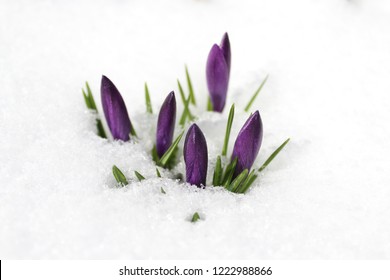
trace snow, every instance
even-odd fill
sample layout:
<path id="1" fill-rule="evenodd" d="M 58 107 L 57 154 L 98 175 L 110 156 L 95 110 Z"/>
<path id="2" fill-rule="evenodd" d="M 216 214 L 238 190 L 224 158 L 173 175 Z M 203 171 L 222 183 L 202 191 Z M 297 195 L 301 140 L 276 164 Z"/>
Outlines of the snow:
<path id="1" fill-rule="evenodd" d="M 390 257 L 390 176 L 389 167 L 390 115 L 390 6 L 385 0 L 273 1 L 194 0 L 148 1 L 5 1 L 0 2 L 0 179 L 0 258 L 97 259 L 123 258 L 136 259 L 245 259 L 254 258 L 291 259 L 373 259 Z M 177 91 L 176 77 L 185 82 L 184 63 L 189 67 L 200 107 L 195 110 L 201 116 L 197 122 L 208 140 L 210 170 L 220 152 L 229 106 L 235 102 L 236 111 L 229 151 L 240 128 L 247 116 L 242 109 L 267 73 L 271 76 L 253 107 L 260 110 L 264 126 L 264 140 L 256 165 L 260 165 L 272 151 L 289 136 L 291 141 L 246 195 L 236 195 L 219 188 L 198 189 L 174 181 L 169 172 L 163 172 L 166 179 L 158 179 L 149 153 L 154 141 L 156 117 L 145 114 L 143 84 L 148 82 L 155 113 L 171 89 Z M 124 144 L 108 142 L 95 135 L 93 116 L 86 110 L 80 89 L 85 81 L 89 81 L 100 111 L 99 84 L 102 73 L 107 75 L 116 85 L 124 97 L 132 121 L 142 141 Z M 205 65 L 208 52 L 213 43 L 219 43 L 224 31 L 229 31 L 232 48 L 232 68 L 227 107 L 222 115 L 205 112 L 206 96 Z M 126 188 L 116 188 L 110 168 L 117 165 L 132 182 Z M 135 180 L 134 169 L 149 178 L 141 183 Z M 195 224 L 189 222 L 196 210 L 202 219 Z M 182 163 L 175 170 L 184 171 Z"/>

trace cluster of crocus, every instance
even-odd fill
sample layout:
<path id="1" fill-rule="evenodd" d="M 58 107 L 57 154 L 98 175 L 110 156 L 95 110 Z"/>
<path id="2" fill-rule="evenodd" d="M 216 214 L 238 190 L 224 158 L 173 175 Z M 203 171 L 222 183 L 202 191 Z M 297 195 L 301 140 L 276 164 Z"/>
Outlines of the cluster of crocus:
<path id="1" fill-rule="evenodd" d="M 221 185 L 225 186 L 228 190 L 235 192 L 245 192 L 254 180 L 255 172 L 249 173 L 256 158 L 259 152 L 262 141 L 263 133 L 263 127 L 259 111 L 257 111 L 250 116 L 241 129 L 236 139 L 231 157 L 231 162 L 226 168 L 225 174 L 222 174 L 222 167 L 219 159 L 214 173 L 213 184 L 217 186 Z M 184 158 L 186 166 L 186 181 L 191 184 L 201 187 L 206 185 L 208 155 L 207 150 L 207 144 L 204 135 L 197 125 L 193 124 L 188 130 L 184 146 Z"/>
<path id="2" fill-rule="evenodd" d="M 129 141 L 132 134 L 135 137 L 135 131 L 131 123 L 124 100 L 116 87 L 110 79 L 103 75 L 101 82 L 101 97 L 102 105 L 107 124 L 114 140 Z M 157 159 L 161 158 L 167 151 L 171 145 L 173 140 L 173 135 L 175 127 L 176 117 L 176 101 L 174 92 L 172 90 L 168 95 L 163 103 L 159 113 L 157 126 L 155 151 L 157 155 Z"/>
<path id="3" fill-rule="evenodd" d="M 223 169 L 221 157 L 226 156 L 230 133 L 234 115 L 234 104 L 230 111 L 226 129 L 225 139 L 221 156 L 217 157 L 216 165 L 213 176 L 212 185 L 225 187 L 227 190 L 238 193 L 245 193 L 256 178 L 258 173 L 266 167 L 287 143 L 289 138 L 274 152 L 258 170 L 252 168 L 261 147 L 263 135 L 263 126 L 259 111 L 251 114 L 241 129 L 235 141 L 229 163 Z M 215 112 L 222 112 L 225 106 L 231 66 L 231 51 L 229 37 L 225 32 L 220 45 L 214 44 L 211 49 L 206 63 L 206 74 L 210 105 Z M 172 167 L 176 164 L 174 156 L 178 150 L 178 146 L 184 133 L 184 131 L 173 140 L 177 113 L 175 93 L 171 90 L 162 105 L 158 115 L 155 146 L 152 151 L 152 156 L 158 166 L 166 168 Z M 127 141 L 137 136 L 129 117 L 125 103 L 119 91 L 110 79 L 102 75 L 101 86 L 101 101 L 107 125 L 114 140 Z M 208 159 L 208 151 L 206 138 L 197 124 L 193 123 L 189 128 L 186 135 L 183 148 L 183 154 L 185 165 L 185 178 L 187 183 L 201 187 L 205 187 L 207 183 Z M 196 105 L 194 93 L 187 67 L 186 74 L 189 91 L 187 98 L 179 81 L 178 84 L 184 109 L 179 123 L 183 128 L 187 119 L 191 121 L 195 119 L 189 108 L 190 103 Z M 88 108 L 97 111 L 89 85 L 86 83 L 87 89 L 83 93 Z M 113 173 L 117 181 L 124 185 L 128 184 L 127 177 L 114 165 Z M 148 89 L 145 83 L 145 96 L 147 112 L 152 113 L 152 108 Z M 97 115 L 96 120 L 98 134 L 102 137 L 107 138 L 100 119 Z M 245 110 L 248 111 L 254 100 L 266 81 L 265 79 L 250 101 Z M 138 172 L 134 170 L 136 177 L 140 180 L 146 179 Z M 157 177 L 161 176 L 159 171 L 156 167 Z"/>

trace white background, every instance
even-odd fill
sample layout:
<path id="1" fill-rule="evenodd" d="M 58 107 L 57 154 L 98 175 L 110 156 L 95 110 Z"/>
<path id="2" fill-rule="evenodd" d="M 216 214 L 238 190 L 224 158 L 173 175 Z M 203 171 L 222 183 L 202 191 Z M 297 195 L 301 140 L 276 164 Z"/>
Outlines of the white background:
<path id="1" fill-rule="evenodd" d="M 97 259 L 125 258 L 136 259 L 242 259 L 252 258 L 291 259 L 381 259 L 390 257 L 390 176 L 389 168 L 390 118 L 390 5 L 384 0 L 257 1 L 187 0 L 157 1 L 2 1 L 0 7 L 0 258 Z M 207 93 L 205 78 L 206 59 L 212 44 L 218 43 L 225 31 L 229 32 L 232 49 L 232 68 L 227 105 L 237 104 L 229 151 L 240 128 L 248 116 L 242 109 L 267 73 L 271 76 L 253 107 L 260 110 L 264 126 L 264 140 L 256 165 L 260 166 L 269 154 L 289 136 L 292 141 L 262 175 L 247 195 L 235 195 L 218 188 L 197 189 L 168 179 L 158 180 L 149 152 L 154 142 L 156 116 L 146 116 L 143 93 L 144 81 L 148 82 L 155 113 L 170 90 L 177 90 L 176 79 L 184 80 L 184 62 L 188 65 L 200 106 L 191 110 L 199 115 L 197 122 L 208 140 L 210 183 L 214 161 L 221 150 L 228 109 L 222 115 L 205 112 Z M 105 141 L 95 136 L 93 115 L 86 111 L 81 91 L 84 81 L 89 80 L 100 110 L 99 89 L 101 74 L 107 75 L 116 85 L 124 97 L 132 121 L 141 138 L 138 143 L 119 144 Z M 117 189 L 111 171 L 113 163 L 123 171 L 131 183 L 126 188 Z M 136 182 L 133 170 L 138 171 L 148 179 L 141 183 Z M 196 210 L 202 219 L 194 225 L 188 221 Z M 184 164 L 179 164 L 175 171 L 184 172 Z M 162 185 L 167 195 L 159 192 Z M 179 105 L 178 116 L 183 108 Z"/>

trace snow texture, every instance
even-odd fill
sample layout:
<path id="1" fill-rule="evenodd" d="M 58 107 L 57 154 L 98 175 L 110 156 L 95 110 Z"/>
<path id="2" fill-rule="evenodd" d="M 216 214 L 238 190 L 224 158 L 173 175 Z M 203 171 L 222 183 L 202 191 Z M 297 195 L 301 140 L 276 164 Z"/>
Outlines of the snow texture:
<path id="1" fill-rule="evenodd" d="M 304 1 L 276 0 L 236 1 L 232 0 L 110 1 L 0 1 L 0 258 L 105 259 L 118 258 L 141 259 L 235 259 L 261 258 L 284 259 L 363 259 L 390 258 L 390 148 L 390 4 L 384 0 L 332 0 Z M 246 195 L 232 194 L 220 188 L 196 189 L 167 178 L 157 179 L 150 153 L 155 137 L 156 117 L 145 114 L 143 85 L 148 82 L 155 113 L 171 89 L 177 92 L 176 77 L 185 82 L 184 63 L 188 65 L 200 107 L 191 109 L 201 116 L 197 122 L 207 138 L 209 153 L 209 183 L 216 156 L 220 154 L 229 106 L 236 103 L 236 112 L 229 149 L 230 154 L 237 133 L 247 117 L 242 109 L 267 73 L 271 76 L 253 107 L 260 110 L 264 126 L 264 140 L 255 166 L 260 165 L 272 151 L 289 136 L 291 141 Z M 138 143 L 109 142 L 96 136 L 93 116 L 86 110 L 81 91 L 84 81 L 89 81 L 101 113 L 99 93 L 101 74 L 107 75 L 122 93 L 132 121 L 141 139 Z M 209 50 L 214 43 L 219 43 L 225 30 L 229 32 L 232 49 L 232 69 L 226 108 L 222 115 L 205 111 L 207 93 L 205 67 Z M 131 181 L 126 188 L 117 188 L 110 169 L 116 164 Z M 140 183 L 135 180 L 134 169 L 149 179 Z M 196 210 L 202 218 L 196 223 L 188 222 Z M 175 170 L 184 171 L 181 163 Z"/>

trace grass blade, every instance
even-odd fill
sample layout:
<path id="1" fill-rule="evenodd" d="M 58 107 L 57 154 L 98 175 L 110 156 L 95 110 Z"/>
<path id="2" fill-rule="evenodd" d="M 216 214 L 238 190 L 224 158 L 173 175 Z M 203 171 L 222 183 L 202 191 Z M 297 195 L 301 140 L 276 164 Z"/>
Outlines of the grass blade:
<path id="1" fill-rule="evenodd" d="M 213 111 L 213 107 L 210 97 L 208 97 L 207 104 L 207 111 Z"/>
<path id="2" fill-rule="evenodd" d="M 235 158 L 233 162 L 232 162 L 228 165 L 227 165 L 223 178 L 222 184 L 225 188 L 230 185 L 235 169 L 237 162 L 237 158 Z"/>
<path id="3" fill-rule="evenodd" d="M 252 170 L 252 171 L 248 176 L 241 186 L 237 189 L 236 193 L 246 193 L 246 192 L 254 181 L 255 181 L 258 176 L 257 175 L 255 171 L 256 170 Z"/>
<path id="4" fill-rule="evenodd" d="M 157 177 L 160 178 L 161 178 L 161 176 L 160 172 L 158 168 L 156 168 Z"/>
<path id="5" fill-rule="evenodd" d="M 193 223 L 198 221 L 200 218 L 199 214 L 196 212 L 195 212 L 192 217 L 191 222 L 193 222 Z"/>
<path id="6" fill-rule="evenodd" d="M 84 97 L 84 99 L 86 106 L 88 109 L 92 109 L 91 106 L 90 101 L 88 96 L 85 92 L 83 88 L 82 90 L 82 93 Z"/>
<path id="7" fill-rule="evenodd" d="M 114 176 L 116 180 L 119 184 L 123 186 L 128 185 L 128 182 L 125 176 L 122 172 L 117 166 L 113 165 L 112 170 Z"/>
<path id="8" fill-rule="evenodd" d="M 214 171 L 213 180 L 213 186 L 220 186 L 221 184 L 222 177 L 223 173 L 221 161 L 221 157 L 219 156 L 217 157 L 216 166 Z"/>
<path id="9" fill-rule="evenodd" d="M 164 154 L 161 158 L 158 163 L 159 164 L 162 166 L 166 166 L 172 156 L 173 155 L 174 155 L 175 150 L 177 147 L 184 133 L 184 130 L 183 132 L 179 134 L 179 135 L 172 144 L 169 148 Z"/>
<path id="10" fill-rule="evenodd" d="M 231 131 L 231 129 L 234 117 L 234 109 L 235 111 L 234 103 L 231 107 L 229 114 L 228 121 L 227 123 L 225 137 L 222 151 L 222 155 L 226 157 L 228 145 Z"/>
<path id="11" fill-rule="evenodd" d="M 179 123 L 181 126 L 185 126 L 184 125 L 188 116 L 190 120 L 192 120 L 194 119 L 194 117 L 189 110 L 190 96 L 187 98 L 186 99 L 183 89 L 179 80 L 177 80 L 178 84 L 178 86 L 182 102 L 184 107 L 183 112 L 180 119 Z"/>
<path id="12" fill-rule="evenodd" d="M 236 192 L 236 191 L 240 186 L 240 185 L 247 177 L 248 173 L 248 169 L 246 169 L 240 173 L 230 184 L 227 189 L 232 192 Z"/>
<path id="13" fill-rule="evenodd" d="M 185 66 L 186 77 L 188 86 L 189 93 L 189 97 L 191 101 L 192 104 L 195 105 L 196 105 L 196 102 L 194 93 L 192 84 L 188 69 L 188 68 L 189 67 Z"/>
<path id="14" fill-rule="evenodd" d="M 132 123 L 131 122 L 130 129 L 130 134 L 133 136 L 137 137 L 137 134 Z"/>
<path id="15" fill-rule="evenodd" d="M 98 135 L 99 136 L 103 138 L 107 138 L 107 136 L 104 129 L 103 125 L 100 119 L 98 118 L 96 118 L 97 133 Z"/>
<path id="16" fill-rule="evenodd" d="M 145 81 L 145 97 L 146 109 L 147 113 L 153 114 L 153 112 L 150 96 L 147 84 Z"/>
<path id="17" fill-rule="evenodd" d="M 161 193 L 166 194 L 165 190 L 161 187 L 161 190 L 160 188 Z"/>
<path id="18" fill-rule="evenodd" d="M 269 164 L 278 154 L 287 144 L 290 140 L 290 138 L 289 138 L 283 142 L 282 145 L 279 146 L 268 158 L 258 170 L 260 172 L 266 168 Z"/>
<path id="19" fill-rule="evenodd" d="M 95 102 L 93 97 L 92 92 L 88 83 L 87 81 L 86 83 L 87 95 L 89 99 L 91 108 L 89 109 L 92 109 L 96 111 L 97 111 L 96 103 Z"/>
<path id="20" fill-rule="evenodd" d="M 245 108 L 245 111 L 248 112 L 249 112 L 250 108 L 257 97 L 259 93 L 262 89 L 268 78 L 268 75 L 267 75 L 260 85 L 259 87 L 253 95 L 249 102 Z"/>
<path id="21" fill-rule="evenodd" d="M 134 171 L 135 174 L 139 181 L 141 181 L 145 179 L 145 177 L 138 172 L 136 171 Z"/>
<path id="22" fill-rule="evenodd" d="M 107 138 L 103 125 L 98 114 L 98 110 L 97 109 L 96 104 L 93 97 L 92 92 L 89 86 L 88 82 L 85 83 L 86 87 L 86 92 L 83 88 L 82 91 L 84 98 L 84 100 L 88 109 L 93 110 L 96 114 L 96 123 L 98 137 L 99 136 L 103 138 Z"/>

